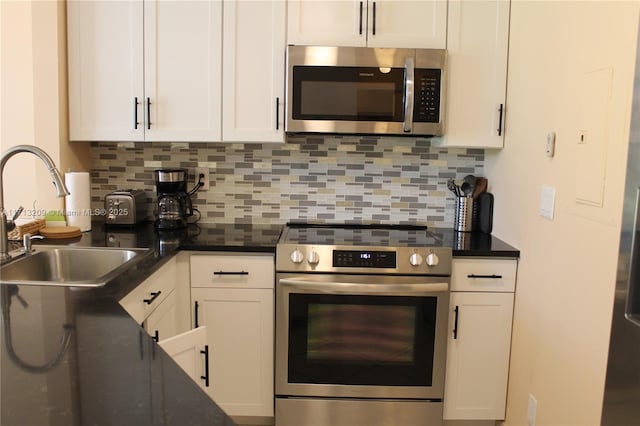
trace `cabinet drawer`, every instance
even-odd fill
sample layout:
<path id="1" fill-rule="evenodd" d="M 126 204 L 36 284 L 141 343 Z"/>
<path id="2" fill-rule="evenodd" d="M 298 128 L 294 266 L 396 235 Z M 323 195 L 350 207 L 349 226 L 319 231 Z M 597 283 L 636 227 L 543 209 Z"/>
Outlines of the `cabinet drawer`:
<path id="1" fill-rule="evenodd" d="M 142 323 L 166 298 L 175 288 L 176 278 L 176 263 L 174 258 L 151 275 L 148 279 L 144 281 L 122 299 L 120 301 L 121 306 L 139 323 Z"/>
<path id="2" fill-rule="evenodd" d="M 451 291 L 500 292 L 514 292 L 516 279 L 517 259 L 488 259 L 466 258 L 453 259 L 451 283 Z"/>
<path id="3" fill-rule="evenodd" d="M 241 288 L 274 288 L 274 259 L 272 255 L 240 255 L 236 254 L 204 255 L 193 254 L 190 258 L 191 287 L 200 287 Z"/>

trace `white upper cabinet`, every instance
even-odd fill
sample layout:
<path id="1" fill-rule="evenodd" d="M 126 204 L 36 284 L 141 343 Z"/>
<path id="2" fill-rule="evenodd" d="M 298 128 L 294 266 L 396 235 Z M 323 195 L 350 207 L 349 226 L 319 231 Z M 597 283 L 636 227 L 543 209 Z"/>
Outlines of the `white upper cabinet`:
<path id="1" fill-rule="evenodd" d="M 427 0 L 423 1 L 405 0 L 345 0 L 331 1 L 309 0 L 289 0 L 288 5 L 288 44 L 305 45 L 356 46 L 404 48 L 446 48 L 447 0 Z"/>
<path id="2" fill-rule="evenodd" d="M 143 14 L 143 3 L 139 1 L 122 2 L 92 1 L 68 1 L 67 6 L 68 32 L 68 62 L 70 133 L 70 140 L 121 140 L 140 141 L 144 140 L 142 109 L 138 109 L 138 120 L 141 124 L 135 125 L 135 102 L 143 103 L 144 87 L 143 32 L 142 28 Z"/>
<path id="3" fill-rule="evenodd" d="M 332 1 L 306 0 L 288 0 L 287 5 L 288 24 L 287 43 L 297 45 L 357 46 L 366 46 L 366 1 L 346 1 L 342 0 Z"/>
<path id="4" fill-rule="evenodd" d="M 217 1 L 154 1 L 144 0 L 145 66 L 145 90 L 144 109 L 146 140 L 155 141 L 214 141 L 220 139 L 221 111 L 221 3 Z"/>
<path id="5" fill-rule="evenodd" d="M 443 137 L 433 139 L 435 145 L 457 147 L 502 148 L 504 140 L 506 109 L 506 89 L 510 4 L 510 0 L 489 0 L 485 1 L 463 0 L 449 0 L 448 23 L 447 59 L 448 75 L 445 133 Z"/>
<path id="6" fill-rule="evenodd" d="M 220 141 L 221 133 L 221 49 L 222 5 L 220 1 L 162 1 L 146 0 L 110 1 L 71 1 L 67 2 L 68 24 L 70 140 L 111 141 Z"/>
<path id="7" fill-rule="evenodd" d="M 68 4 L 70 125 L 70 140 L 113 141 L 259 142 L 283 142 L 285 26 L 285 2 L 281 0 L 266 1 L 252 0 L 156 0 L 88 1 L 70 0 Z"/>
<path id="8" fill-rule="evenodd" d="M 368 21 L 367 43 L 368 47 L 407 48 L 435 48 L 444 49 L 446 45 L 447 19 L 447 0 L 429 0 L 425 1 L 405 0 L 369 0 L 368 5 Z"/>
<path id="9" fill-rule="evenodd" d="M 224 82 L 222 95 L 223 103 L 223 141 L 236 142 L 284 142 L 284 101 L 285 25 L 285 2 L 281 0 L 267 1 L 224 0 L 223 67 Z"/>

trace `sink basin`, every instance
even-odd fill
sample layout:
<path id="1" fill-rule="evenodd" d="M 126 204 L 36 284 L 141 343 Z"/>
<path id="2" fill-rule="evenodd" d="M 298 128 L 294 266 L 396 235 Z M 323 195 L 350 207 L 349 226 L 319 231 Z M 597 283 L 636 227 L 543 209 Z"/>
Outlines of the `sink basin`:
<path id="1" fill-rule="evenodd" d="M 37 246 L 35 252 L 12 261 L 0 267 L 0 282 L 5 283 L 23 285 L 47 285 L 93 287 L 103 286 L 114 277 L 123 272 L 143 258 L 145 254 L 150 253 L 149 249 L 97 248 L 81 247 Z"/>

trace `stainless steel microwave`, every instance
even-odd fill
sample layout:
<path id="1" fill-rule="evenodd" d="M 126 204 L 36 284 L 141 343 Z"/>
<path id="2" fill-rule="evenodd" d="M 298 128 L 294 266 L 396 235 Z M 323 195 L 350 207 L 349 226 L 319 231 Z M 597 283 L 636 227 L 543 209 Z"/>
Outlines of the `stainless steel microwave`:
<path id="1" fill-rule="evenodd" d="M 408 49 L 306 46 L 288 46 L 287 57 L 286 132 L 293 133 L 379 134 L 423 136 L 442 135 L 444 130 L 446 90 L 446 51 L 441 49 Z"/>

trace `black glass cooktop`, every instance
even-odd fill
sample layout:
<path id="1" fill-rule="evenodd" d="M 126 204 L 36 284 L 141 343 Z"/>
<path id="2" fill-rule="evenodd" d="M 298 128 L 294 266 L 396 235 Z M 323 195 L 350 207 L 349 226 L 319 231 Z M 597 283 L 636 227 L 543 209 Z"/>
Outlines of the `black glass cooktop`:
<path id="1" fill-rule="evenodd" d="M 289 223 L 282 234 L 281 242 L 305 245 L 368 246 L 403 247 L 419 247 L 442 246 L 441 241 L 429 233 L 426 226 L 414 225 L 361 224 L 323 224 Z"/>

